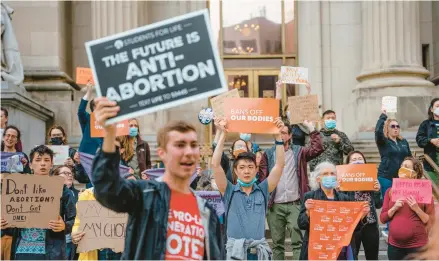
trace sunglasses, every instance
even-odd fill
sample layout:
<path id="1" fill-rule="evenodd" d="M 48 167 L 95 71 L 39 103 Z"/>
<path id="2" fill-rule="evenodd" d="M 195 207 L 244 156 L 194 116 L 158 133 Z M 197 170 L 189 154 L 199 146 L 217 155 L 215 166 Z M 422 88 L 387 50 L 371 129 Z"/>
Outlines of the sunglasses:
<path id="1" fill-rule="evenodd" d="M 394 128 L 399 129 L 400 129 L 400 125 L 395 125 L 393 124 L 389 126 L 393 129 L 396 129 Z"/>

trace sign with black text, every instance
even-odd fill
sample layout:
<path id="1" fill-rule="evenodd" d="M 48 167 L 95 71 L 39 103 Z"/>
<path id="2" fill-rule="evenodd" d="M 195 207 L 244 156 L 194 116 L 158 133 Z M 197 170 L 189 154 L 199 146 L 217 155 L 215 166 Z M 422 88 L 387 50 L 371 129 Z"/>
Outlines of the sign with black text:
<path id="1" fill-rule="evenodd" d="M 213 39 L 207 10 L 201 10 L 128 31 L 85 43 L 90 65 L 93 71 L 97 95 L 106 97 L 110 100 L 116 101 L 120 107 L 119 115 L 109 120 L 107 125 L 127 119 L 137 117 L 144 114 L 162 110 L 223 93 L 228 91 L 220 58 Z"/>

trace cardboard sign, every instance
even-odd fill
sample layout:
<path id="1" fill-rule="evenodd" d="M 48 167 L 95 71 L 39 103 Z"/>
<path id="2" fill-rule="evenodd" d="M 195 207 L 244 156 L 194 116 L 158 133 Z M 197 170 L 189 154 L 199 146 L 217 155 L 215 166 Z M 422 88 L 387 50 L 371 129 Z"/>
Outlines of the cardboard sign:
<path id="1" fill-rule="evenodd" d="M 60 212 L 60 200 L 62 193 L 64 181 L 64 177 L 30 175 L 22 174 L 1 174 L 2 190 L 2 198 L 1 202 L 2 212 L 2 217 L 12 226 L 22 228 L 48 228 L 49 220 L 57 220 Z"/>
<path id="2" fill-rule="evenodd" d="M 376 164 L 351 164 L 347 165 L 340 165 L 336 166 L 337 172 L 337 176 L 339 183 L 341 191 L 374 191 L 374 185 L 377 178 L 377 168 Z"/>
<path id="3" fill-rule="evenodd" d="M 314 200 L 314 207 L 310 212 L 310 230 L 308 253 L 308 260 L 337 260 L 339 254 L 344 246 L 348 246 L 350 244 L 353 233 L 362 216 L 362 205 L 367 202 L 323 201 L 319 200 Z"/>
<path id="4" fill-rule="evenodd" d="M 79 84 L 87 84 L 90 82 L 94 85 L 95 85 L 93 77 L 92 70 L 89 68 L 87 68 L 77 67 L 76 72 L 76 83 Z"/>
<path id="5" fill-rule="evenodd" d="M 93 182 L 92 167 L 93 160 L 95 156 L 94 155 L 86 154 L 88 153 L 79 152 L 80 160 L 81 164 L 83 167 L 90 181 Z M 122 177 L 124 177 L 129 174 L 129 169 L 131 168 L 121 165 L 119 165 L 119 175 Z"/>
<path id="6" fill-rule="evenodd" d="M 220 118 L 226 117 L 225 114 L 224 105 L 225 99 L 230 98 L 239 98 L 240 96 L 238 89 L 234 89 L 227 92 L 212 98 L 211 99 L 210 101 L 212 105 L 213 113 L 214 111 L 214 116 Z"/>
<path id="7" fill-rule="evenodd" d="M 400 199 L 405 200 L 407 197 L 412 196 L 416 199 L 417 203 L 431 204 L 432 198 L 432 185 L 430 180 L 416 179 L 405 179 L 393 178 L 391 200 L 395 202 Z"/>
<path id="8" fill-rule="evenodd" d="M 303 96 L 292 96 L 288 97 L 288 101 L 290 116 L 290 124 L 297 124 L 302 123 L 306 120 L 314 122 L 320 121 L 320 117 L 318 101 L 318 95 L 307 95 Z"/>
<path id="9" fill-rule="evenodd" d="M 79 231 L 86 233 L 78 245 L 77 252 L 80 253 L 103 248 L 109 248 L 117 253 L 123 251 L 125 242 L 126 228 L 128 217 L 128 213 L 117 213 L 104 207 L 98 202 L 94 200 L 87 200 L 83 201 L 77 201 L 77 208 L 78 210 L 77 215 L 79 216 L 80 224 Z"/>
<path id="10" fill-rule="evenodd" d="M 96 120 L 94 113 L 90 113 L 90 133 L 91 137 L 105 137 L 105 131 L 104 127 L 99 124 Z M 116 136 L 124 136 L 129 134 L 129 120 L 123 120 L 123 121 L 116 124 Z"/>
<path id="11" fill-rule="evenodd" d="M 54 152 L 53 163 L 54 166 L 63 165 L 66 159 L 69 158 L 69 146 L 59 145 L 47 145 L 47 147 L 48 147 Z"/>
<path id="12" fill-rule="evenodd" d="M 386 110 L 387 113 L 396 113 L 397 111 L 397 97 L 393 96 L 385 96 L 383 97 L 382 98 L 382 108 Z"/>
<path id="13" fill-rule="evenodd" d="M 298 67 L 281 66 L 281 72 L 280 79 L 282 83 L 295 84 L 304 84 L 308 82 L 308 68 Z"/>
<path id="14" fill-rule="evenodd" d="M 97 96 L 105 96 L 110 100 L 116 101 L 120 107 L 119 115 L 109 120 L 105 124 L 115 123 L 127 119 L 134 118 L 145 114 L 163 110 L 220 94 L 228 90 L 221 61 L 217 48 L 217 43 L 213 41 L 208 11 L 205 9 L 120 33 L 86 43 L 87 55 L 95 78 Z"/>
<path id="15" fill-rule="evenodd" d="M 208 202 L 210 206 L 214 208 L 218 217 L 224 214 L 225 213 L 224 206 L 221 195 L 219 191 L 196 191 L 195 194 L 203 198 Z"/>
<path id="16" fill-rule="evenodd" d="M 2 152 L 0 153 L 1 157 L 1 172 L 8 172 L 10 173 L 23 172 L 24 168 L 23 163 L 22 165 L 21 161 L 24 156 L 24 154 L 19 152 L 15 153 L 6 152 Z"/>
<path id="17" fill-rule="evenodd" d="M 226 98 L 224 105 L 227 121 L 227 127 L 229 132 L 250 133 L 276 133 L 279 131 L 273 121 L 279 116 L 279 100 L 275 99 L 253 98 Z"/>

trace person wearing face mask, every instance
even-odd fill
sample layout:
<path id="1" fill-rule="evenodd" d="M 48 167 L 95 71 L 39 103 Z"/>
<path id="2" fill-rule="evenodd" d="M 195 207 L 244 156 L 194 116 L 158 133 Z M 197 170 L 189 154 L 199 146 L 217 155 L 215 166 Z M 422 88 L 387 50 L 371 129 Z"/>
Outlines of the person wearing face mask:
<path id="1" fill-rule="evenodd" d="M 396 119 L 388 119 L 386 110 L 383 109 L 380 117 L 377 122 L 375 132 L 375 141 L 377 145 L 381 159 L 378 170 L 378 180 L 380 184 L 382 197 L 384 198 L 385 193 L 392 185 L 392 179 L 398 177 L 398 171 L 404 159 L 405 158 L 412 155 L 409 145 L 407 140 L 400 135 L 400 126 Z M 388 238 L 388 223 L 386 229 L 382 231 L 383 237 Z"/>
<path id="2" fill-rule="evenodd" d="M 319 131 L 323 141 L 324 152 L 316 158 L 310 162 L 309 166 L 311 171 L 320 163 L 326 161 L 333 163 L 335 165 L 339 165 L 343 164 L 343 155 L 347 155 L 349 153 L 354 150 L 354 148 L 351 143 L 349 139 L 345 133 L 338 130 L 336 125 L 337 123 L 336 118 L 336 114 L 333 110 L 328 110 L 323 113 L 322 121 L 323 119 L 324 127 Z"/>
<path id="3" fill-rule="evenodd" d="M 310 210 L 314 208 L 314 200 L 335 201 L 353 201 L 352 198 L 347 195 L 336 190 L 337 184 L 337 177 L 335 165 L 329 162 L 323 162 L 318 164 L 310 175 L 310 183 L 311 191 L 305 193 L 302 203 L 299 216 L 297 221 L 299 228 L 305 231 L 305 234 L 300 255 L 300 260 L 308 260 L 308 252 L 310 229 Z M 343 247 L 342 251 L 341 251 L 337 260 L 348 260 L 349 249 L 355 249 L 355 244 L 354 240 L 351 240 L 351 244 L 347 247 Z M 356 227 L 355 231 L 360 231 L 363 222 L 370 210 L 369 203 L 364 203 L 362 211 L 362 219 Z"/>
<path id="4" fill-rule="evenodd" d="M 247 144 L 247 147 L 250 148 L 252 153 L 257 153 L 255 152 L 259 150 L 259 145 L 255 143 L 251 142 L 251 134 L 249 133 L 240 133 L 240 139 L 244 140 Z"/>
<path id="5" fill-rule="evenodd" d="M 282 171 L 281 179 L 275 190 L 271 193 L 268 205 L 267 221 L 270 229 L 273 241 L 273 259 L 278 260 L 285 260 L 285 244 L 286 232 L 290 235 L 293 254 L 293 260 L 298 260 L 300 255 L 303 235 L 296 222 L 292 222 L 292 220 L 297 220 L 299 213 L 301 200 L 304 194 L 309 191 L 307 169 L 307 162 L 316 157 L 323 152 L 322 142 L 320 134 L 315 129 L 312 123 L 306 121 L 303 123 L 310 132 L 310 146 L 305 147 L 293 144 L 291 142 L 293 135 L 291 126 L 286 124 L 281 131 L 281 136 L 285 153 L 285 166 Z M 260 168 L 266 176 L 271 171 L 275 164 L 276 152 L 276 145 L 265 151 L 261 161 Z"/>
<path id="6" fill-rule="evenodd" d="M 82 166 L 80 162 L 79 153 L 73 148 L 69 146 L 69 157 L 65 160 L 64 164 L 74 169 L 75 173 L 76 173 L 75 177 L 78 182 L 81 183 L 90 185 L 90 181 L 83 166 Z M 68 138 L 66 133 L 63 127 L 58 125 L 53 125 L 49 130 L 47 134 L 48 145 L 57 145 L 55 146 L 64 145 L 68 145 Z"/>
<path id="7" fill-rule="evenodd" d="M 378 260 L 379 254 L 379 244 L 380 236 L 378 224 L 378 216 L 376 210 L 382 207 L 383 200 L 381 195 L 379 182 L 376 179 L 374 186 L 375 191 L 365 191 L 343 192 L 345 194 L 351 197 L 354 201 L 369 201 L 370 211 L 365 218 L 362 229 L 354 232 L 355 248 L 354 254 L 356 260 L 358 260 L 358 256 L 362 243 L 364 249 L 366 260 Z M 353 151 L 348 154 L 345 164 L 367 164 L 364 154 L 359 151 Z"/>
<path id="8" fill-rule="evenodd" d="M 432 196 L 430 204 L 418 204 L 413 196 L 409 196 L 403 200 L 399 199 L 394 202 L 392 200 L 392 187 L 385 193 L 383 208 L 380 215 L 380 221 L 383 223 L 389 222 L 388 257 L 389 260 L 403 260 L 409 255 L 418 251 L 428 244 L 429 239 L 428 235 L 429 229 L 433 224 L 435 219 L 434 200 Z M 422 179 L 423 168 L 421 162 L 413 157 L 406 157 L 402 163 L 398 172 L 398 177 L 402 179 Z"/>
<path id="9" fill-rule="evenodd" d="M 416 136 L 416 140 L 419 147 L 424 149 L 424 154 L 429 156 L 438 166 L 439 164 L 439 98 L 433 98 L 428 109 L 428 119 L 422 122 L 419 128 Z M 439 180 L 438 174 L 435 174 L 433 167 L 426 161 L 424 161 L 424 167 L 425 169 L 436 184 L 438 184 Z"/>
<path id="10" fill-rule="evenodd" d="M 139 129 L 139 124 L 137 119 L 134 118 L 129 120 L 129 135 L 122 137 L 121 142 L 121 157 L 125 164 L 132 169 L 132 174 L 134 174 L 137 178 L 141 179 L 141 173 L 151 168 L 151 160 L 150 149 L 149 145 L 146 141 L 142 140 Z"/>

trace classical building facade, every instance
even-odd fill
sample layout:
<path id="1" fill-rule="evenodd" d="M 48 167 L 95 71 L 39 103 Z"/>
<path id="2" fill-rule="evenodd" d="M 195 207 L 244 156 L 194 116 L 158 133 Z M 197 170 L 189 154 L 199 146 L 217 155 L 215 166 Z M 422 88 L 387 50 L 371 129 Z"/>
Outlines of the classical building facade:
<path id="1" fill-rule="evenodd" d="M 89 67 L 84 45 L 88 41 L 204 8 L 209 8 L 213 32 L 221 55 L 229 88 L 239 88 L 242 97 L 274 97 L 276 78 L 282 65 L 308 67 L 312 93 L 318 94 L 321 111 L 331 109 L 336 110 L 340 129 L 344 130 L 352 139 L 372 139 L 375 124 L 380 112 L 381 96 L 399 96 L 399 106 L 397 115 L 406 136 L 413 137 L 419 123 L 425 118 L 429 101 L 433 97 L 439 97 L 439 2 L 433 1 L 411 2 L 378 1 L 350 2 L 323 2 L 284 0 L 249 1 L 229 0 L 212 1 L 59 1 L 12 1 L 8 3 L 15 11 L 12 22 L 22 56 L 25 72 L 25 79 L 22 88 L 2 84 L 2 103 L 12 111 L 10 123 L 16 124 L 23 130 L 25 149 L 29 150 L 35 143 L 44 143 L 44 131 L 54 123 L 66 127 L 70 143 L 74 146 L 81 140 L 81 131 L 76 113 L 80 99 L 84 94 L 74 82 L 76 67 Z M 198 123 L 197 112 L 210 105 L 208 99 L 140 117 L 141 132 L 145 140 L 154 145 L 157 129 L 170 120 L 181 119 L 193 122 L 203 134 L 203 142 L 209 142 L 213 130 Z M 283 88 L 283 105 L 288 96 L 306 94 L 303 86 L 288 85 Z M 258 142 L 271 141 L 269 136 L 255 136 Z"/>

